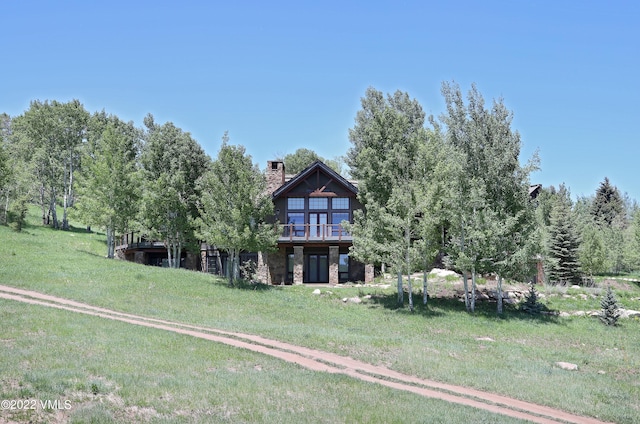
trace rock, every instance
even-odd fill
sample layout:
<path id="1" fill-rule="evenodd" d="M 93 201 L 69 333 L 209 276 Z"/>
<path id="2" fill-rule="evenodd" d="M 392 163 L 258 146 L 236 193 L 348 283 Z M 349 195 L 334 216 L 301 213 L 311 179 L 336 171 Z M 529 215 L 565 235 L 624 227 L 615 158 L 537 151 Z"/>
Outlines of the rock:
<path id="1" fill-rule="evenodd" d="M 569 288 L 574 289 L 578 289 L 578 290 L 582 288 L 578 285 L 573 285 Z"/>
<path id="2" fill-rule="evenodd" d="M 556 362 L 555 365 L 562 369 L 567 370 L 578 370 L 578 366 L 575 364 L 570 363 L 566 362 Z"/>
<path id="3" fill-rule="evenodd" d="M 316 289 L 311 293 L 314 295 L 319 295 L 321 294 L 321 290 L 320 289 Z"/>
<path id="4" fill-rule="evenodd" d="M 453 271 L 442 269 L 435 268 L 431 270 L 430 275 L 434 275 L 437 277 L 441 277 L 443 278 L 447 276 L 453 276 L 460 277 L 458 276 L 460 275 Z"/>
<path id="5" fill-rule="evenodd" d="M 599 370 L 598 373 L 598 374 L 603 375 L 607 373 L 603 370 Z"/>
<path id="6" fill-rule="evenodd" d="M 489 337 L 479 337 L 475 339 L 478 341 L 483 341 L 494 342 L 495 340 Z"/>
<path id="7" fill-rule="evenodd" d="M 569 313 L 565 312 L 560 312 L 558 316 L 560 317 L 567 318 L 565 317 L 570 317 L 571 315 Z"/>
<path id="8" fill-rule="evenodd" d="M 538 298 L 541 299 L 545 299 L 546 297 L 547 296 L 543 293 L 538 293 Z"/>
<path id="9" fill-rule="evenodd" d="M 579 294 L 578 296 L 583 300 L 587 300 L 588 298 L 589 297 L 585 294 Z"/>
<path id="10" fill-rule="evenodd" d="M 629 318 L 640 317 L 640 311 L 630 310 L 620 308 L 620 318 Z"/>
<path id="11" fill-rule="evenodd" d="M 345 303 L 354 303 L 358 304 L 362 302 L 362 300 L 358 297 L 353 297 L 351 298 L 344 298 L 341 300 Z"/>
<path id="12" fill-rule="evenodd" d="M 573 316 L 576 316 L 581 317 L 586 315 L 586 313 L 587 312 L 579 310 L 581 311 L 575 311 L 573 314 Z"/>
<path id="13" fill-rule="evenodd" d="M 363 297 L 363 298 L 368 300 L 372 298 L 372 295 L 368 294 Z"/>

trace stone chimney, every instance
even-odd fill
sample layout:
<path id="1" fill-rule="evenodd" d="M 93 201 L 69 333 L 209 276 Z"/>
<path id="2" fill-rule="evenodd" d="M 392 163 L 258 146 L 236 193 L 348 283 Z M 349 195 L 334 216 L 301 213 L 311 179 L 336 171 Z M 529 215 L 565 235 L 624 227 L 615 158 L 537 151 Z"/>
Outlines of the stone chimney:
<path id="1" fill-rule="evenodd" d="M 284 162 L 280 161 L 268 161 L 267 164 L 266 174 L 267 188 L 268 193 L 271 194 L 275 191 L 285 183 L 285 171 Z"/>

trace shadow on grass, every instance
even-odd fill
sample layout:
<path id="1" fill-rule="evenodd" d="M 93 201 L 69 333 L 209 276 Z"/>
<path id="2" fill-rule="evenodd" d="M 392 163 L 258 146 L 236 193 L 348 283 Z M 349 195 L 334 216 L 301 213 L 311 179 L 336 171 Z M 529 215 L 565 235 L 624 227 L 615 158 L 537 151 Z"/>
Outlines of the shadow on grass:
<path id="1" fill-rule="evenodd" d="M 248 281 L 243 279 L 235 281 L 233 286 L 229 286 L 228 280 L 221 277 L 214 283 L 222 285 L 229 289 L 233 289 L 249 291 L 268 292 L 279 288 L 279 287 L 258 282 Z"/>
<path id="2" fill-rule="evenodd" d="M 408 307 L 408 298 L 406 292 L 404 298 L 404 304 L 400 307 L 397 302 L 397 293 L 390 293 L 388 294 L 378 294 L 372 295 L 369 303 L 404 314 L 416 314 L 427 317 L 443 316 L 449 312 L 466 312 L 465 303 L 456 298 L 435 297 L 429 297 L 427 305 L 423 304 L 422 295 L 413 295 L 414 312 L 411 312 Z M 518 309 L 517 305 L 504 303 L 503 308 L 503 314 L 497 315 L 497 304 L 494 302 L 476 301 L 475 312 L 468 314 L 472 316 L 480 316 L 489 319 L 534 321 L 542 323 L 557 324 L 563 323 L 552 311 L 542 309 L 544 313 L 536 314 L 530 314 Z"/>

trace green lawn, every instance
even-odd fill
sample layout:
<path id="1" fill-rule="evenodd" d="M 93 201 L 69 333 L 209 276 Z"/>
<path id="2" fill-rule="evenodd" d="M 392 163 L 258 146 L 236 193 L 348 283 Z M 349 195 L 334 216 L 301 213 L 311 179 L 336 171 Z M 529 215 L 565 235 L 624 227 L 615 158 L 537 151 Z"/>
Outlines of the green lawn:
<path id="1" fill-rule="evenodd" d="M 625 320 L 616 328 L 605 327 L 595 318 L 532 318 L 508 308 L 503 318 L 495 317 L 494 305 L 480 305 L 475 315 L 466 314 L 462 302 L 435 298 L 426 309 L 420 304 L 415 313 L 394 307 L 395 292 L 374 287 L 322 289 L 323 295 L 312 295 L 313 287 L 252 287 L 231 289 L 213 276 L 181 270 L 160 269 L 105 259 L 104 236 L 78 230 L 63 232 L 37 226 L 33 215 L 22 234 L 0 226 L 0 282 L 136 314 L 261 335 L 332 352 L 426 378 L 486 390 L 618 423 L 636 423 L 640 414 L 640 320 Z M 510 422 L 514 420 L 369 384 L 341 376 L 316 373 L 265 356 L 185 336 L 0 299 L 0 399 L 71 399 L 73 410 L 59 413 L 73 422 L 287 422 Z M 549 301 L 553 308 L 570 311 L 597 309 L 599 300 L 556 297 Z M 11 414 L 0 410 L 0 421 L 8 416 L 17 421 L 54 422 L 55 412 Z M 640 287 L 632 282 L 627 292 L 618 294 L 625 308 L 640 309 Z M 367 294 L 375 295 L 361 304 L 342 303 L 342 298 Z M 563 371 L 554 365 L 558 360 L 578 364 L 579 371 Z"/>

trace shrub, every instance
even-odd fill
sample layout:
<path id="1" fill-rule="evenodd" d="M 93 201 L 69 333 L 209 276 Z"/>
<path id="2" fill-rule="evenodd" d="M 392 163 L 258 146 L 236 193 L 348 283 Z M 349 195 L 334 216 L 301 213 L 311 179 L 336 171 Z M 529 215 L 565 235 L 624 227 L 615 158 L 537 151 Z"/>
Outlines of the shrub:
<path id="1" fill-rule="evenodd" d="M 534 284 L 530 284 L 529 292 L 525 296 L 524 301 L 519 305 L 519 310 L 525 312 L 529 314 L 536 315 L 540 314 L 544 308 L 544 305 L 540 301 L 536 290 Z"/>
<path id="2" fill-rule="evenodd" d="M 607 286 L 607 291 L 604 297 L 602 298 L 601 303 L 602 310 L 599 316 L 600 321 L 609 326 L 616 326 L 619 318 L 621 314 L 620 308 L 616 298 L 610 286 Z"/>

